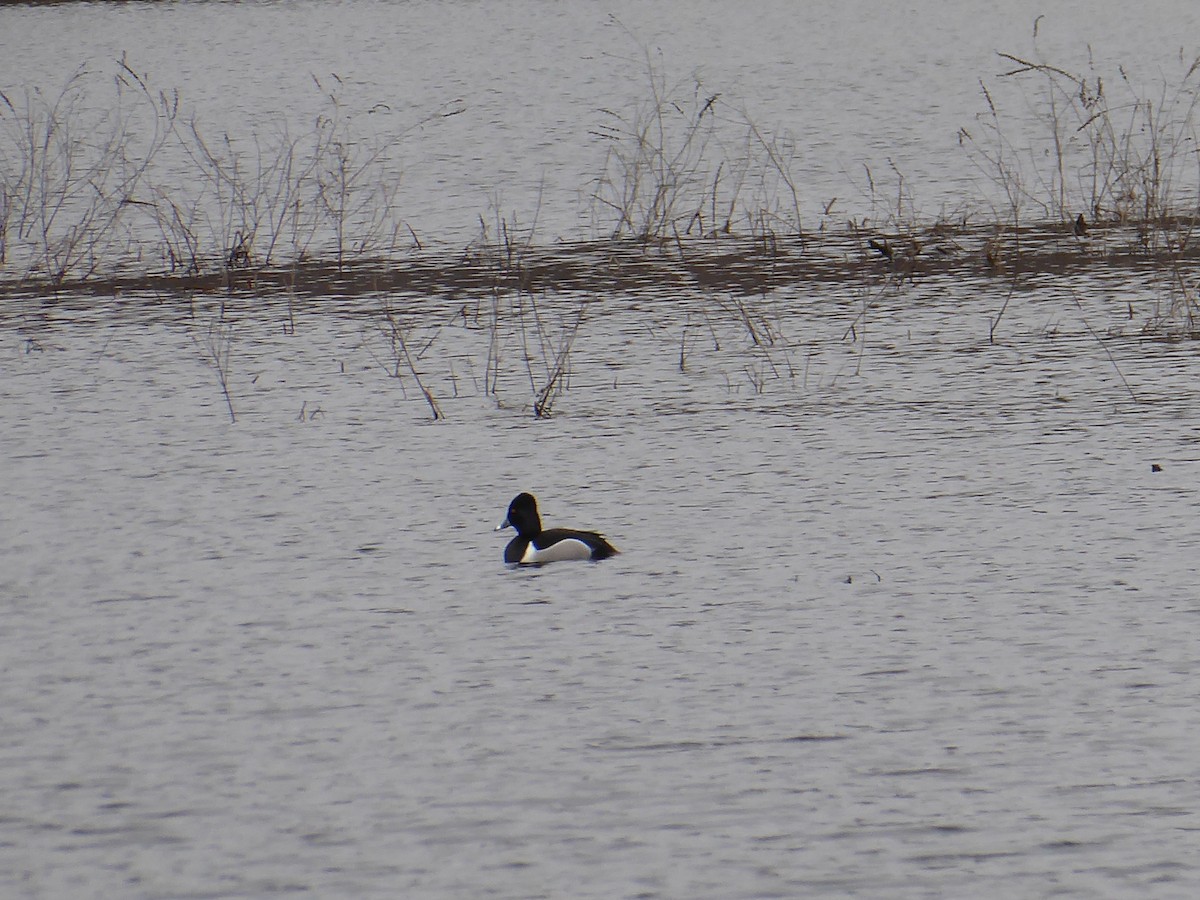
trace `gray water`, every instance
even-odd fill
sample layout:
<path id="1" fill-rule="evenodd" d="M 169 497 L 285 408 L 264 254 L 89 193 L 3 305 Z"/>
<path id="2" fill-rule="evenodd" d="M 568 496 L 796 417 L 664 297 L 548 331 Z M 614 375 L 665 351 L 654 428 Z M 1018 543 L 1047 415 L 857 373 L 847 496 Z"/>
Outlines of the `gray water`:
<path id="1" fill-rule="evenodd" d="M 1015 67 L 999 51 L 1035 58 L 1086 75 L 1091 60 L 1117 103 L 1123 95 L 1121 71 L 1161 110 L 1170 110 L 1170 90 L 1195 57 L 1187 40 L 1200 29 L 1200 8 L 1184 1 L 1138 6 L 1116 0 L 1059 2 L 959 3 L 949 7 L 887 8 L 862 0 L 817 6 L 770 0 L 745 13 L 722 1 L 640 3 L 468 2 L 355 0 L 344 2 L 62 4 L 0 9 L 0 87 L 16 96 L 22 86 L 36 86 L 53 97 L 79 65 L 94 74 L 98 102 L 112 103 L 100 90 L 113 80 L 114 61 L 123 57 L 158 90 L 180 90 L 182 119 L 195 119 L 214 145 L 228 134 L 254 160 L 254 137 L 273 147 L 284 128 L 293 139 L 309 134 L 335 92 L 358 131 L 407 132 L 392 162 L 405 219 L 425 243 L 469 241 L 493 206 L 537 228 L 543 240 L 593 233 L 598 228 L 590 199 L 608 144 L 596 135 L 612 113 L 625 115 L 651 91 L 646 68 L 652 65 L 674 97 L 710 91 L 794 148 L 793 170 L 810 230 L 832 200 L 832 221 L 884 217 L 902 193 L 908 215 L 989 217 L 1006 204 L 1004 192 L 965 153 L 958 134 L 963 127 L 982 137 L 978 117 L 987 111 L 979 83 L 986 83 L 1015 139 L 1014 153 L 1046 149 L 1045 113 L 1029 83 L 1000 76 Z M 193 167 L 181 162 L 180 180 L 197 177 Z M 1184 165 L 1177 177 L 1193 177 L 1192 166 Z"/>
<path id="2" fill-rule="evenodd" d="M 333 298 L 289 311 L 280 299 L 144 298 L 6 298 L 0 316 L 4 504 L 0 514 L 0 894 L 16 897 L 933 897 L 1193 897 L 1200 888 L 1197 598 L 1197 388 L 1194 347 L 1144 330 L 1168 289 L 1141 273 L 1042 279 L 1014 295 L 989 341 L 1008 284 L 956 276 L 788 287 L 744 299 L 687 288 L 540 298 L 543 327 L 552 342 L 586 301 L 566 389 L 545 421 L 530 415 L 540 353 L 523 347 L 515 320 L 494 329 L 462 313 L 463 298 L 408 298 L 402 313 L 423 379 L 446 415 L 435 423 L 410 371 L 396 379 L 378 298 Z M 264 40 L 281 63 L 344 47 L 339 63 L 389 49 L 379 23 L 416 15 L 418 32 L 495 52 L 451 56 L 479 70 L 461 85 L 413 88 L 416 104 L 469 92 L 492 96 L 495 71 L 521 72 L 535 46 L 566 67 L 604 27 L 607 10 L 568 5 L 337 4 L 338 31 L 273 27 L 327 8 L 306 4 L 61 6 L 0 11 L 0 23 L 91 53 L 112 21 L 123 39 L 195 68 L 190 88 L 220 98 L 224 79 L 288 94 L 278 80 L 239 78 Z M 748 23 L 720 5 L 660 5 L 621 18 L 682 62 L 737 67 L 705 22 L 732 22 L 725 40 L 762 64 L 812 33 L 782 14 Z M 517 491 L 534 490 L 548 522 L 603 530 L 623 553 L 609 562 L 508 571 L 494 526 Z M 882 60 L 911 19 L 879 20 L 850 4 L 816 46 Z M 936 44 L 972 70 L 908 63 L 951 95 L 989 64 L 968 51 L 983 40 L 965 13 Z M 478 173 L 526 198 L 558 163 L 549 137 L 545 156 L 513 151 L 521 178 Z M 452 195 L 429 213 L 429 230 L 480 200 L 476 188 L 416 178 L 414 190 Z M 222 67 L 167 48 L 195 33 L 202 19 L 229 43 Z M 1089 19 L 1114 46 L 1176 28 L 1165 11 L 1136 34 L 1104 7 Z M 908 128 L 914 109 L 887 108 L 882 124 L 923 143 L 947 137 Z M 478 142 L 446 143 L 466 155 L 496 137 L 489 120 L 454 117 Z M 855 157 L 857 121 L 848 109 L 829 154 Z M 209 350 L 227 340 L 231 418 Z M 30 64 L 30 43 L 5 30 L 5 65 Z M 501 350 L 496 392 L 486 389 L 493 337 Z M 585 96 L 595 85 L 527 76 Z M 773 23 L 777 40 L 734 34 Z M 791 65 L 820 81 L 822 70 L 802 56 Z"/>

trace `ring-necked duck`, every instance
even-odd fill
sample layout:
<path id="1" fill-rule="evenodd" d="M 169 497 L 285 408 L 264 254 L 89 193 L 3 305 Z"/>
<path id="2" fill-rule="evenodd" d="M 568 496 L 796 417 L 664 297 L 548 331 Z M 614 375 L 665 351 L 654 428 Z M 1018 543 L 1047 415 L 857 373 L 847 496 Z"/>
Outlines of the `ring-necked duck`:
<path id="1" fill-rule="evenodd" d="M 600 560 L 610 557 L 618 552 L 604 537 L 595 532 L 558 528 L 543 530 L 535 499 L 530 493 L 521 493 L 510 502 L 505 520 L 494 530 L 499 531 L 510 526 L 516 529 L 518 535 L 505 547 L 504 562 L 511 564 L 535 565 L 564 560 Z"/>

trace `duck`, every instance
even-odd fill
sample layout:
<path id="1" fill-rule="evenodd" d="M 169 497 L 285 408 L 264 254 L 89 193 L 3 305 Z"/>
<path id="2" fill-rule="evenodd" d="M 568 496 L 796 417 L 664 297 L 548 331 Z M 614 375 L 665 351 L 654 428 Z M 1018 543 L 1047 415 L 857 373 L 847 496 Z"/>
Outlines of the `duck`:
<path id="1" fill-rule="evenodd" d="M 511 565 L 542 565 L 549 562 L 571 560 L 600 560 L 608 558 L 620 552 L 599 533 L 565 528 L 554 528 L 543 530 L 536 499 L 531 493 L 521 492 L 509 504 L 506 517 L 494 530 L 499 531 L 512 526 L 518 534 L 508 544 L 504 553 L 504 561 Z"/>

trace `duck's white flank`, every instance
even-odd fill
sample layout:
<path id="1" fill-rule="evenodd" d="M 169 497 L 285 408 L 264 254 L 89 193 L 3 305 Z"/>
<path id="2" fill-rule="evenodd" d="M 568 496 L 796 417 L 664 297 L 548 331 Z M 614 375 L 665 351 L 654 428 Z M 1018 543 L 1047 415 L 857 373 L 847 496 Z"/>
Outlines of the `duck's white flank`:
<path id="1" fill-rule="evenodd" d="M 521 564 L 537 564 L 570 560 L 588 560 L 592 558 L 592 548 L 583 541 L 571 537 L 557 542 L 550 547 L 540 550 L 536 549 L 531 541 L 521 559 Z"/>

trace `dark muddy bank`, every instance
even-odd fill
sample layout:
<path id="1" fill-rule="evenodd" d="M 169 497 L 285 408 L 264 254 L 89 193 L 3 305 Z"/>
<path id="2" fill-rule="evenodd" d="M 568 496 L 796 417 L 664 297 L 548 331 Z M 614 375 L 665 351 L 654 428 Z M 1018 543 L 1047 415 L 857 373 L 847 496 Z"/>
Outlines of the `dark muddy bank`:
<path id="1" fill-rule="evenodd" d="M 364 257 L 340 264 L 329 260 L 308 259 L 282 266 L 259 267 L 250 259 L 200 272 L 141 271 L 52 283 L 0 281 L 0 298 L 76 298 L 125 296 L 270 295 L 285 293 L 313 299 L 363 296 L 391 293 L 473 297 L 497 291 L 632 293 L 696 288 L 755 294 L 799 284 L 845 286 L 886 277 L 914 281 L 930 274 L 1003 279 L 1104 273 L 1137 279 L 1141 273 L 1166 275 L 1186 292 L 1194 287 L 1200 265 L 1200 242 L 1190 239 L 1190 223 L 1177 223 L 1170 229 L 1122 226 L 1092 226 L 1083 231 L 1068 225 L 1042 225 L 1015 230 L 992 227 L 940 227 L 900 232 L 847 228 L 796 237 L 737 237 L 722 235 L 700 240 L 563 242 L 551 245 L 470 246 L 459 251 L 421 250 L 399 257 Z"/>

